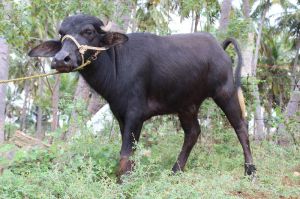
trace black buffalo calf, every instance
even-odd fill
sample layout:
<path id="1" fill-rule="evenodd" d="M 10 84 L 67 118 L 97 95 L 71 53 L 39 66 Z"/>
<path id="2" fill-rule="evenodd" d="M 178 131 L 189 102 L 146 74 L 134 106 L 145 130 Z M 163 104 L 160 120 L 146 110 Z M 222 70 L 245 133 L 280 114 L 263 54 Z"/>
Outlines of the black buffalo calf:
<path id="1" fill-rule="evenodd" d="M 242 58 L 237 42 L 232 38 L 224 41 L 223 46 L 220 46 L 214 37 L 207 33 L 182 34 L 166 36 L 161 36 L 145 33 L 122 34 L 108 31 L 109 27 L 105 26 L 102 21 L 95 17 L 84 15 L 76 15 L 67 18 L 63 21 L 59 31 L 62 39 L 46 41 L 30 51 L 28 56 L 37 57 L 53 57 L 51 67 L 62 72 L 69 72 L 76 68 L 88 59 L 93 59 L 92 63 L 79 72 L 92 88 L 105 98 L 109 104 L 113 113 L 119 124 L 122 136 L 122 144 L 119 171 L 119 175 L 131 170 L 133 166 L 129 158 L 133 151 L 134 142 L 139 140 L 143 122 L 153 116 L 167 114 L 177 114 L 185 133 L 183 147 L 173 168 L 174 172 L 183 170 L 189 155 L 198 138 L 200 131 L 197 115 L 201 103 L 207 98 L 211 97 L 224 112 L 235 131 L 242 146 L 245 160 L 245 173 L 251 175 L 255 173 L 248 137 L 247 126 L 244 116 L 245 106 L 240 86 Z M 234 78 L 231 60 L 224 50 L 231 42 L 234 46 L 239 59 Z"/>

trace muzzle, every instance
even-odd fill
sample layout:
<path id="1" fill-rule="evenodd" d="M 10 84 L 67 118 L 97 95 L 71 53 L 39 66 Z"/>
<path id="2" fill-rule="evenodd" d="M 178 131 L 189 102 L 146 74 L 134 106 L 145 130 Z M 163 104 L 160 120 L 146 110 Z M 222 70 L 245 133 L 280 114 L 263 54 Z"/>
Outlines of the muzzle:
<path id="1" fill-rule="evenodd" d="M 102 51 L 104 51 L 108 49 L 109 48 L 101 47 L 97 47 L 85 45 L 80 45 L 79 43 L 73 36 L 69 35 L 65 35 L 61 40 L 62 43 L 65 39 L 70 39 L 74 42 L 78 49 L 81 56 L 82 62 L 81 66 L 82 65 L 86 64 L 85 63 L 84 59 L 84 55 L 87 50 L 91 50 L 96 51 L 90 58 L 87 59 L 91 61 L 97 59 L 97 55 Z"/>

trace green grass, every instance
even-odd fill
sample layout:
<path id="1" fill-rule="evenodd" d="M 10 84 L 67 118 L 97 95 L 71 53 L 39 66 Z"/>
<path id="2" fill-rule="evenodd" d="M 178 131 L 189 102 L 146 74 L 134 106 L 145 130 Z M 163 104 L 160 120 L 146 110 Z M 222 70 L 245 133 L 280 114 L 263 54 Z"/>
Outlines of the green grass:
<path id="1" fill-rule="evenodd" d="M 135 171 L 128 175 L 123 177 L 123 184 L 117 184 L 115 174 L 117 168 L 120 143 L 120 137 L 117 133 L 111 137 L 105 134 L 95 138 L 92 134 L 86 133 L 67 144 L 56 142 L 49 150 L 35 149 L 28 151 L 18 151 L 13 161 L 2 160 L 8 167 L 0 178 L 0 198 L 124 198 L 261 198 L 287 198 L 292 197 L 296 198 L 300 196 L 300 177 L 294 174 L 300 171 L 300 160 L 299 149 L 295 146 L 281 147 L 270 142 L 252 143 L 254 159 L 258 170 L 256 182 L 252 182 L 243 175 L 243 157 L 241 147 L 231 129 L 224 128 L 210 135 L 206 134 L 193 150 L 184 172 L 174 175 L 170 171 L 181 148 L 183 136 L 181 132 L 175 133 L 171 123 L 157 126 L 145 127 L 146 136 L 142 137 L 137 149 L 134 159 L 136 164 Z M 0 147 L 0 151 L 11 149 L 12 145 Z"/>

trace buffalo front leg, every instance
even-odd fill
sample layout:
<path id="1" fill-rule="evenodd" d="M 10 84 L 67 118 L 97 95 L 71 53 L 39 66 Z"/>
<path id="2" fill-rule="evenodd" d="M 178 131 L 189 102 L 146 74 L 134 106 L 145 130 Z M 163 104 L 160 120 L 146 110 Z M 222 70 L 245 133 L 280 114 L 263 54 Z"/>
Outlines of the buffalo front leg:
<path id="1" fill-rule="evenodd" d="M 190 153 L 196 142 L 200 134 L 200 127 L 197 118 L 197 112 L 195 111 L 193 112 L 183 113 L 179 114 L 179 117 L 181 125 L 184 131 L 184 141 L 181 152 L 180 153 L 177 160 L 172 169 L 173 172 L 182 171 L 186 163 Z"/>
<path id="2" fill-rule="evenodd" d="M 143 121 L 135 117 L 132 117 L 125 120 L 127 121 L 124 124 L 123 128 L 121 128 L 122 140 L 122 144 L 120 154 L 120 159 L 118 172 L 117 176 L 120 180 L 120 177 L 124 174 L 129 172 L 132 171 L 134 164 L 132 160 L 130 160 L 130 156 L 133 154 L 134 150 L 134 145 L 139 139 Z"/>

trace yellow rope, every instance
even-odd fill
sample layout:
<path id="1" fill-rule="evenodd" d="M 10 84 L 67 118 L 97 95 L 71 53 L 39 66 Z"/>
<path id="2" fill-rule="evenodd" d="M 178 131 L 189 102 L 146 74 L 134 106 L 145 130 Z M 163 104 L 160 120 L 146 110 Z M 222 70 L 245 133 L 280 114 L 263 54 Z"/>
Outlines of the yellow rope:
<path id="1" fill-rule="evenodd" d="M 95 60 L 100 52 L 104 50 L 107 50 L 107 48 L 100 47 L 96 47 L 84 45 L 80 45 L 74 37 L 70 35 L 66 35 L 62 38 L 62 42 L 63 41 L 68 38 L 72 40 L 76 45 L 81 55 L 82 60 L 82 64 L 78 67 L 70 72 L 74 72 L 80 70 L 86 66 L 91 63 L 91 60 Z M 31 76 L 18 78 L 6 80 L 0 80 L 0 84 L 19 81 L 24 81 L 24 80 L 36 78 L 49 76 L 51 75 L 60 74 L 60 72 L 51 72 L 53 73 L 41 74 L 33 75 Z M 86 50 L 94 50 L 96 51 L 94 55 L 92 55 L 84 64 L 84 54 Z"/>
<path id="2" fill-rule="evenodd" d="M 57 72 L 53 72 L 45 74 L 38 74 L 30 76 L 18 78 L 6 80 L 0 80 L 0 84 L 7 83 L 11 82 L 22 81 L 35 78 L 44 77 L 57 74 L 60 74 L 60 72 L 56 71 Z M 86 66 L 92 62 L 89 60 L 87 60 L 87 61 L 75 69 L 70 72 L 74 72 L 82 69 Z"/>

